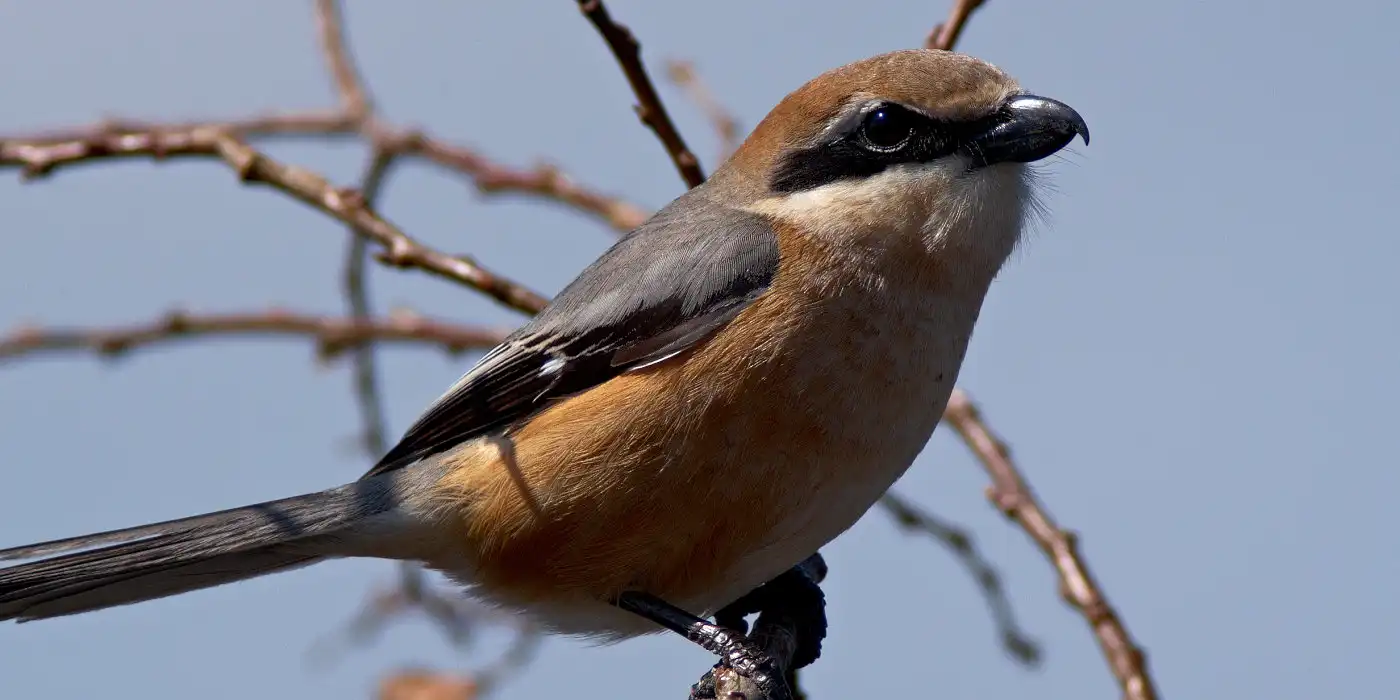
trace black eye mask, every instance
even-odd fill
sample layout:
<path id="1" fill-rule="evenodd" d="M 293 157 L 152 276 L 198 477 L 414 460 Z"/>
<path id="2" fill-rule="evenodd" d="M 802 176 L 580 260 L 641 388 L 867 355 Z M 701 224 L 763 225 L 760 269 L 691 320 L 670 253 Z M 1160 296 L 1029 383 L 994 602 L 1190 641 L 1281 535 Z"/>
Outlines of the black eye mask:
<path id="1" fill-rule="evenodd" d="M 949 122 L 935 119 L 897 103 L 880 101 L 869 104 L 832 128 L 832 135 L 819 145 L 787 153 L 779 161 L 770 176 L 770 188 L 777 193 L 799 192 L 842 180 L 869 177 L 897 164 L 927 162 L 955 153 L 968 137 L 986 130 L 996 120 L 996 116 L 963 122 Z"/>

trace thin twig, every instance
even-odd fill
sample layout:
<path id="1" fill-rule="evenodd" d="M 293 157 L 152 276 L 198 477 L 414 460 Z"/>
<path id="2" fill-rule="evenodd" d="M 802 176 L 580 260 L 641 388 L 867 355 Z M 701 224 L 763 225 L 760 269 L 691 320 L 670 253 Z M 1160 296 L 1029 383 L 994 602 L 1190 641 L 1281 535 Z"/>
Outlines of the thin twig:
<path id="1" fill-rule="evenodd" d="M 361 122 L 368 119 L 374 111 L 370 95 L 349 51 L 344 40 L 344 24 L 341 17 L 340 3 L 335 0 L 315 0 L 315 12 L 318 40 L 342 109 L 347 116 Z"/>
<path id="2" fill-rule="evenodd" d="M 515 633 L 510 645 L 495 661 L 469 674 L 483 696 L 531 661 L 538 650 L 541 635 L 526 618 L 493 608 L 461 595 L 456 591 L 430 586 L 422 575 L 406 581 L 401 579 L 396 585 L 372 591 L 367 601 L 344 627 L 341 633 L 321 638 L 307 650 L 308 660 L 320 664 L 333 662 L 349 648 L 374 642 L 390 624 L 412 612 L 420 612 L 431 620 L 447 637 L 450 644 L 460 649 L 468 646 L 477 630 L 487 625 L 511 628 Z"/>
<path id="3" fill-rule="evenodd" d="M 371 155 L 358 188 L 365 206 L 375 208 L 385 181 L 399 157 L 410 154 L 401 145 L 411 142 L 379 123 L 369 88 L 357 68 L 344 40 L 345 27 L 337 0 L 316 0 L 318 38 L 343 110 L 358 120 L 362 134 L 371 147 Z M 483 606 L 471 605 L 460 596 L 445 593 L 427 585 L 422 566 L 411 562 L 399 562 L 397 586 L 363 611 L 358 622 L 361 635 L 374 633 L 370 628 L 387 624 L 388 618 L 416 608 L 426 614 L 457 648 L 465 646 L 470 629 L 492 618 Z M 382 687 L 382 696 L 422 699 L 455 698 L 467 700 L 485 695 L 490 687 L 532 660 L 539 636 L 520 620 L 511 621 L 518 632 L 502 661 L 467 678 L 456 674 L 418 674 L 416 683 L 404 683 L 409 677 L 399 673 Z M 353 347 L 354 391 L 360 408 L 364 447 L 373 460 L 388 451 L 388 429 L 376 359 L 376 343 L 371 339 Z M 342 283 L 351 319 L 362 322 L 373 315 L 368 289 L 368 241 L 351 227 L 349 231 Z"/>
<path id="4" fill-rule="evenodd" d="M 944 413 L 944 421 L 956 430 L 985 468 L 992 480 L 987 496 L 994 506 L 1020 525 L 1053 564 L 1059 576 L 1062 597 L 1083 615 L 1093 631 L 1114 675 L 1128 700 L 1156 700 L 1157 693 L 1147 668 L 1145 653 L 1136 644 L 1091 574 L 1078 548 L 1077 535 L 1059 527 L 1048 515 L 1011 459 L 1008 447 L 983 422 L 979 410 L 966 393 L 956 389 Z"/>
<path id="5" fill-rule="evenodd" d="M 314 340 L 318 358 L 329 362 L 355 345 L 368 341 L 387 342 L 430 343 L 452 353 L 492 348 L 503 339 L 509 330 L 457 325 L 402 312 L 386 318 L 356 320 L 273 308 L 265 311 L 201 314 L 179 311 L 170 312 L 151 322 L 104 328 L 74 327 L 22 327 L 0 337 L 0 361 L 7 361 L 41 353 L 86 352 L 109 358 L 120 357 L 132 351 L 158 345 L 217 336 L 248 336 L 308 338 Z"/>
<path id="6" fill-rule="evenodd" d="M 699 77 L 691 62 L 678 60 L 667 61 L 667 74 L 671 81 L 686 92 L 689 97 L 705 114 L 716 134 L 719 144 L 719 151 L 715 163 L 722 163 L 733 153 L 740 143 L 741 137 L 738 121 L 720 101 Z"/>
<path id="7" fill-rule="evenodd" d="M 925 534 L 945 547 L 965 568 L 977 584 L 986 602 L 1004 648 L 1013 659 L 1028 667 L 1037 667 L 1043 658 L 1040 645 L 1026 635 L 1020 628 L 1010 601 L 1007 597 L 999 573 L 978 551 L 971 535 L 966 529 L 945 521 L 893 492 L 887 492 L 879 503 L 892 517 L 897 526 L 907 532 Z"/>
<path id="8" fill-rule="evenodd" d="M 372 141 L 394 156 L 424 160 L 446 171 L 467 177 L 483 195 L 520 194 L 554 202 L 593 216 L 618 232 L 627 232 L 644 222 L 649 212 L 614 195 L 606 194 L 581 184 L 548 163 L 519 169 L 493 160 L 473 149 L 441 140 L 414 129 L 398 129 L 372 119 L 365 127 L 372 133 Z M 219 131 L 241 139 L 300 138 L 361 138 L 358 121 L 339 112 L 309 112 L 301 114 L 279 114 L 227 120 L 173 122 L 165 123 L 125 119 L 106 120 L 90 125 L 0 138 L 0 167 L 29 167 L 26 154 L 62 146 L 116 138 L 153 139 L 162 134 L 176 134 L 200 131 Z M 21 174 L 30 178 L 43 174 L 25 171 Z"/>
<path id="9" fill-rule="evenodd" d="M 579 184 L 551 164 L 539 164 L 529 168 L 514 168 L 495 162 L 474 150 L 427 137 L 416 131 L 395 133 L 376 131 L 376 138 L 385 148 L 393 152 L 421 158 L 451 172 L 469 177 L 478 191 L 484 194 L 514 193 L 530 195 L 569 206 L 578 211 L 596 216 L 616 231 L 627 232 L 643 223 L 651 213 L 614 195 L 607 195 Z"/>
<path id="10" fill-rule="evenodd" d="M 363 429 L 362 444 L 370 459 L 376 459 L 388 450 L 388 429 L 376 363 L 375 342 L 367 341 L 352 348 L 353 385 L 360 411 Z M 373 311 L 369 297 L 367 262 L 369 258 L 367 240 L 352 230 L 348 233 L 342 285 L 350 317 L 358 322 L 372 318 Z M 361 180 L 360 188 L 367 205 L 374 206 L 393 160 L 380 151 L 375 150 Z"/>
<path id="11" fill-rule="evenodd" d="M 308 110 L 299 112 L 273 112 L 229 119 L 184 120 L 168 122 L 116 117 L 103 119 L 91 124 L 73 127 L 62 127 L 0 138 L 0 148 L 12 150 L 29 147 L 43 147 L 72 142 L 88 141 L 101 136 L 112 136 L 128 134 L 175 133 L 203 130 L 220 131 L 242 139 L 257 139 L 281 137 L 310 137 L 323 138 L 350 137 L 359 138 L 359 129 L 356 121 L 341 110 Z M 3 165 L 16 165 L 12 160 Z"/>
<path id="12" fill-rule="evenodd" d="M 936 25 L 925 40 L 925 47 L 932 49 L 952 50 L 956 44 L 971 15 L 984 4 L 985 0 L 955 0 L 947 20 L 943 23 Z"/>
<path id="13" fill-rule="evenodd" d="M 452 256 L 429 247 L 412 238 L 367 206 L 358 190 L 336 187 L 312 171 L 284 164 L 221 132 L 199 130 L 181 133 L 154 133 L 119 136 L 99 136 L 83 141 L 8 149 L 0 143 L 0 163 L 22 166 L 25 174 L 32 178 L 48 176 L 60 167 L 109 159 L 134 158 L 217 157 L 230 166 L 243 183 L 262 184 L 289 195 L 345 223 L 380 246 L 379 261 L 395 267 L 419 269 L 473 287 L 508 307 L 528 313 L 535 313 L 545 305 L 545 298 L 513 281 L 489 271 L 467 256 Z"/>
<path id="14" fill-rule="evenodd" d="M 639 43 L 629 29 L 613 20 L 602 0 L 577 0 L 580 10 L 600 33 L 616 58 L 638 101 L 635 109 L 639 119 L 653 131 L 666 149 L 681 176 L 690 188 L 702 183 L 705 177 L 697 159 L 687 146 L 667 113 L 641 60 Z"/>
<path id="15" fill-rule="evenodd" d="M 360 123 L 362 131 L 372 118 L 374 106 L 368 89 L 355 65 L 344 38 L 344 26 L 339 2 L 335 0 L 315 0 L 315 14 L 318 43 L 342 109 L 346 114 Z M 387 451 L 388 430 L 376 364 L 375 343 L 366 341 L 351 348 L 353 387 L 361 417 L 363 447 L 372 460 Z M 368 291 L 368 242 L 351 227 L 348 232 L 341 284 L 350 317 L 359 323 L 371 318 L 373 313 Z M 359 189 L 366 207 L 376 207 L 383 182 L 395 161 L 395 156 L 372 143 L 372 153 L 360 181 Z"/>

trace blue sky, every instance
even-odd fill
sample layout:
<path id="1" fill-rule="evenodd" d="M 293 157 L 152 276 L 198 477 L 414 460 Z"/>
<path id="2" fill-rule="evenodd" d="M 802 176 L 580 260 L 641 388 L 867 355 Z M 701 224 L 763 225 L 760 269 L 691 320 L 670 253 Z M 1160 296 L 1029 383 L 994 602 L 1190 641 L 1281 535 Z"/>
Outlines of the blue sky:
<path id="1" fill-rule="evenodd" d="M 1313 3 L 990 1 L 967 29 L 960 48 L 1005 67 L 1029 89 L 1074 105 L 1091 125 L 1094 141 L 1047 162 L 1049 215 L 991 291 L 962 376 L 1058 520 L 1078 531 L 1097 575 L 1146 651 L 1166 697 L 1378 698 L 1400 642 L 1400 565 L 1387 515 L 1400 484 L 1391 435 L 1400 379 L 1395 160 L 1399 153 L 1394 4 L 1357 1 L 1334 13 Z M 0 547 L 128 525 L 329 487 L 359 475 L 365 460 L 346 445 L 357 425 L 344 367 L 317 368 L 307 343 L 243 340 L 154 349 L 112 364 L 74 356 L 0 365 Z M 343 231 L 323 216 L 269 191 L 240 188 L 221 165 L 188 161 L 82 167 L 30 186 L 1 177 L 0 325 L 121 323 L 148 319 L 173 307 L 220 312 L 279 304 L 335 314 Z M 1005 659 L 974 586 L 955 561 L 930 543 L 900 534 L 876 511 L 827 549 L 832 637 L 806 680 L 816 699 L 916 692 L 950 698 L 1118 696 L 1086 625 L 1057 599 L 1052 571 L 1024 536 L 985 504 L 983 474 L 951 434 L 941 430 L 898 487 L 909 497 L 972 528 L 984 553 L 1000 567 L 1024 627 L 1047 649 L 1043 667 L 1027 672 Z M 547 158 L 589 184 L 655 208 L 682 190 L 660 147 L 632 116 L 626 81 L 572 2 L 544 3 L 349 3 L 347 17 L 359 60 L 388 116 L 521 165 Z M 467 654 L 448 648 L 430 625 L 406 621 L 329 668 L 307 664 L 306 649 L 341 623 L 393 569 L 378 562 L 342 562 L 82 618 L 0 628 L 0 690 L 10 697 L 365 697 L 381 675 L 404 664 L 467 668 L 490 661 L 505 639 L 487 632 Z M 312 35 L 309 2 L 53 2 L 0 4 L 0 134 L 103 117 L 200 117 L 332 104 Z M 688 58 L 748 128 L 785 93 L 825 68 L 915 43 L 947 12 L 943 2 L 665 3 L 616 0 L 609 5 L 640 36 L 648 59 Z M 610 243 L 612 233 L 561 208 L 508 198 L 487 200 L 424 166 L 406 166 L 386 188 L 384 210 L 408 231 L 446 250 L 467 252 L 542 291 L 555 292 Z M 499 697 L 605 697 L 678 697 L 709 660 L 681 640 L 656 637 L 603 648 L 550 639 L 535 665 Z M 389 419 L 398 432 L 470 363 L 420 349 L 384 351 Z M 379 308 L 401 305 L 463 321 L 512 325 L 519 317 L 426 275 L 374 270 Z M 357 146 L 279 144 L 270 152 L 350 184 L 364 156 Z M 701 114 L 663 86 L 679 125 L 709 166 L 715 144 Z"/>

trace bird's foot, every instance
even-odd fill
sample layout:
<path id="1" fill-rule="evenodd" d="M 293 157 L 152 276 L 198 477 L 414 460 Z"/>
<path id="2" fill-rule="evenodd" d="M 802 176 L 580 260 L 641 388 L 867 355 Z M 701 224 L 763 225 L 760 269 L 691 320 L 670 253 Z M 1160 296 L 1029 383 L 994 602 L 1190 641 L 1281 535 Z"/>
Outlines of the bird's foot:
<path id="1" fill-rule="evenodd" d="M 739 697 L 732 693 L 722 700 L 793 700 L 784 671 L 773 656 L 746 639 L 739 633 L 714 625 L 693 628 L 690 639 L 720 657 L 720 661 L 696 684 L 691 689 L 690 700 L 713 700 L 717 698 L 716 672 L 725 669 L 729 669 L 751 683 L 756 694 L 751 697 L 746 692 Z"/>

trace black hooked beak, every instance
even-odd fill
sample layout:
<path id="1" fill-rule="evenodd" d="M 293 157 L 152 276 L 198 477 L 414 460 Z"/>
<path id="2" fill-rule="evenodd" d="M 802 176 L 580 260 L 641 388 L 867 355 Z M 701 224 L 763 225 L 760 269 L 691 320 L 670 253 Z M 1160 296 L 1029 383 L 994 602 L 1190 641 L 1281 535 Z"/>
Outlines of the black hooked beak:
<path id="1" fill-rule="evenodd" d="M 1052 99 L 1026 94 L 1009 97 L 991 121 L 990 128 L 966 140 L 959 150 L 973 159 L 976 165 L 982 166 L 1005 162 L 1027 163 L 1043 159 L 1067 146 L 1078 135 L 1082 136 L 1087 147 L 1090 138 L 1088 128 L 1082 117 L 1068 105 Z"/>

